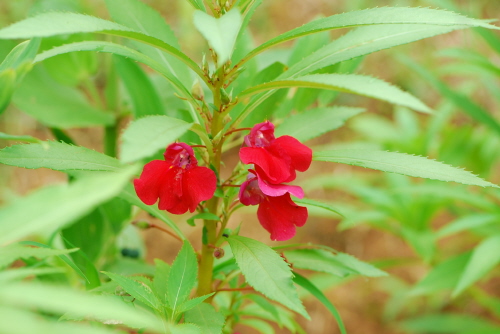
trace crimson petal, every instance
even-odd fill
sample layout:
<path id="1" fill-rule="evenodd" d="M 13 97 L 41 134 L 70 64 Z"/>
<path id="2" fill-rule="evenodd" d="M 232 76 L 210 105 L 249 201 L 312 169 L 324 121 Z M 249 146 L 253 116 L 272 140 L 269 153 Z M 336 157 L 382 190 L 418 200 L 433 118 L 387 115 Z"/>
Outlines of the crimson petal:
<path id="1" fill-rule="evenodd" d="M 217 180 L 214 172 L 210 169 L 206 167 L 201 167 L 197 166 L 190 169 L 186 170 L 183 176 L 183 199 L 188 206 L 190 212 L 194 212 L 198 204 L 202 201 L 210 199 L 214 195 L 217 185 Z"/>
<path id="2" fill-rule="evenodd" d="M 153 160 L 145 165 L 141 174 L 139 178 L 134 180 L 134 185 L 137 196 L 147 205 L 151 205 L 155 204 L 158 199 L 160 195 L 161 189 L 165 181 L 164 181 L 166 172 L 169 170 L 170 164 L 165 161 L 159 160 Z"/>
<path id="3" fill-rule="evenodd" d="M 271 235 L 271 240 L 283 241 L 291 239 L 296 234 L 296 226 L 303 226 L 307 220 L 308 214 L 307 208 L 299 206 L 292 201 L 288 193 L 278 197 L 268 197 L 260 204 L 257 212 L 258 218 L 261 224 Z"/>
<path id="4" fill-rule="evenodd" d="M 271 147 L 275 146 L 279 148 L 285 154 L 291 158 L 291 163 L 294 169 L 302 172 L 306 171 L 309 167 L 312 161 L 312 150 L 308 147 L 301 143 L 296 139 L 290 136 L 285 135 L 277 138 L 271 145 Z"/>
<path id="5" fill-rule="evenodd" d="M 256 170 L 261 176 L 271 183 L 278 184 L 276 183 L 288 182 L 291 176 L 290 164 L 290 160 L 280 156 L 274 155 L 265 148 L 249 147 L 245 147 L 240 149 L 239 155 L 241 160 L 245 164 L 253 164 L 256 166 Z"/>

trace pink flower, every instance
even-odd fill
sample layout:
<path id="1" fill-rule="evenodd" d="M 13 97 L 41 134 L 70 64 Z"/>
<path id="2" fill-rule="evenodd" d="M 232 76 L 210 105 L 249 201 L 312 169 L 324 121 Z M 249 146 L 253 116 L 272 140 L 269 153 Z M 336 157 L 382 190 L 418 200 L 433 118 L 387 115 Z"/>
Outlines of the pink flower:
<path id="1" fill-rule="evenodd" d="M 174 214 L 182 214 L 188 211 L 194 212 L 198 204 L 202 201 L 210 199 L 216 190 L 217 182 L 215 174 L 210 168 L 197 166 L 197 160 L 191 147 L 184 143 L 175 143 L 168 146 L 164 154 L 165 160 L 153 160 L 145 165 L 140 177 L 134 180 L 134 186 L 138 197 L 147 205 L 154 205 L 159 198 L 158 208 Z"/>
<path id="2" fill-rule="evenodd" d="M 271 240 L 284 241 L 290 239 L 296 234 L 296 226 L 300 227 L 304 225 L 308 216 L 307 208 L 299 206 L 292 201 L 290 194 L 302 199 L 304 195 L 302 187 L 281 184 L 277 185 L 268 183 L 251 170 L 247 181 L 242 184 L 240 189 L 239 196 L 240 202 L 245 205 L 259 205 L 257 215 L 260 223 L 271 235 Z"/>
<path id="3" fill-rule="evenodd" d="M 275 139 L 274 132 L 274 126 L 271 122 L 267 121 L 255 125 L 249 134 L 244 139 L 247 146 L 240 149 L 239 156 L 244 164 L 254 164 L 256 173 L 268 182 L 274 184 L 293 181 L 296 177 L 296 170 L 303 172 L 309 168 L 312 160 L 312 150 L 306 146 L 302 144 L 296 139 L 290 136 L 282 136 Z"/>

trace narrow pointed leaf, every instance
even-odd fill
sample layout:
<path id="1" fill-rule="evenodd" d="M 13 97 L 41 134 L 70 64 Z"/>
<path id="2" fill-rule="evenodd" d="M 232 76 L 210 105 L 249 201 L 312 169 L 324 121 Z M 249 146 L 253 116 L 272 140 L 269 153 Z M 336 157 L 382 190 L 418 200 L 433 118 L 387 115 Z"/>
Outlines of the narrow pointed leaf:
<path id="1" fill-rule="evenodd" d="M 68 185 L 61 185 L 43 188 L 0 209 L 0 244 L 16 240 L 38 232 L 45 232 L 61 228 L 82 216 L 101 203 L 106 201 L 118 194 L 131 177 L 138 170 L 135 166 L 119 172 L 94 175 L 82 178 Z"/>
<path id="2" fill-rule="evenodd" d="M 31 247 L 26 245 L 18 244 L 11 244 L 4 247 L 0 247 L 0 269 L 5 268 L 11 264 L 11 263 L 20 258 L 25 258 L 34 257 L 42 259 L 53 256 L 57 256 L 67 254 L 76 251 L 76 249 L 56 249 L 36 247 Z"/>
<path id="3" fill-rule="evenodd" d="M 340 216 L 344 217 L 345 216 L 341 213 L 335 208 L 328 204 L 321 202 L 305 198 L 301 199 L 293 198 L 294 202 L 298 204 L 304 204 L 307 206 L 312 206 L 324 209 L 325 210 L 336 213 Z"/>
<path id="4" fill-rule="evenodd" d="M 84 147 L 70 145 L 65 143 L 57 142 L 41 142 L 43 143 L 14 145 L 0 150 L 0 163 L 8 165 L 31 169 L 40 168 L 47 168 L 62 171 L 76 170 L 99 171 L 118 171 L 124 166 L 116 159 Z"/>
<path id="5" fill-rule="evenodd" d="M 460 278 L 452 294 L 453 298 L 457 296 L 474 283 L 482 278 L 500 262 L 500 235 L 496 235 L 488 238 L 481 242 L 473 251 L 465 269 Z"/>
<path id="6" fill-rule="evenodd" d="M 243 97 L 252 95 L 260 92 L 282 88 L 303 87 L 332 90 L 355 94 L 369 97 L 395 104 L 405 106 L 415 110 L 427 113 L 431 111 L 425 104 L 412 95 L 382 80 L 367 76 L 352 74 L 313 74 L 291 79 L 277 80 L 255 86 L 247 89 L 239 95 Z"/>
<path id="7" fill-rule="evenodd" d="M 188 300 L 189 294 L 196 284 L 198 270 L 197 257 L 191 245 L 188 241 L 185 241 L 179 253 L 173 263 L 171 269 L 167 283 L 167 294 L 168 304 L 175 314 L 182 303 Z"/>
<path id="8" fill-rule="evenodd" d="M 292 281 L 293 276 L 289 266 L 286 263 L 274 250 L 262 243 L 252 239 L 240 236 L 232 236 L 227 239 L 238 265 L 246 279 L 247 283 L 257 291 L 261 292 L 267 297 L 278 302 L 309 319 L 308 315 L 298 296 Z"/>
<path id="9" fill-rule="evenodd" d="M 58 35 L 91 32 L 120 36 L 128 38 L 152 45 L 174 56 L 179 59 L 201 76 L 204 76 L 196 63 L 183 53 L 173 46 L 161 40 L 117 23 L 82 14 L 74 13 L 48 12 L 22 20 L 0 30 L 0 39 L 20 39 L 38 37 L 48 37 Z"/>
<path id="10" fill-rule="evenodd" d="M 342 28 L 366 25 L 391 24 L 426 24 L 446 26 L 465 25 L 471 27 L 482 27 L 492 29 L 500 29 L 484 20 L 472 19 L 462 15 L 449 11 L 426 8 L 388 7 L 382 7 L 355 11 L 339 14 L 324 18 L 317 19 L 302 26 L 289 31 L 274 38 L 261 45 L 248 54 L 244 59 L 249 59 L 269 48 L 287 41 L 318 32 Z"/>
<path id="11" fill-rule="evenodd" d="M 154 259 L 156 267 L 153 282 L 154 291 L 156 295 L 160 301 L 163 305 L 167 305 L 167 283 L 169 275 L 171 268 L 171 266 L 159 259 Z"/>
<path id="12" fill-rule="evenodd" d="M 294 283 L 302 287 L 312 294 L 316 298 L 326 307 L 335 318 L 337 322 L 339 328 L 342 334 L 346 334 L 347 333 L 341 317 L 338 311 L 335 307 L 321 291 L 312 283 L 306 278 L 294 272 Z"/>
<path id="13" fill-rule="evenodd" d="M 447 165 L 443 163 L 423 157 L 394 152 L 378 151 L 357 149 L 351 150 L 336 150 L 319 152 L 315 152 L 313 156 L 313 160 L 320 161 L 334 162 L 347 164 L 410 176 L 426 178 L 444 181 L 451 181 L 471 185 L 475 185 L 483 187 L 489 186 L 498 188 L 498 186 L 480 178 L 467 171 Z"/>
<path id="14" fill-rule="evenodd" d="M 216 292 L 194 298 L 187 301 L 180 305 L 178 309 L 177 310 L 178 313 L 183 313 L 193 308 L 202 303 L 207 299 L 214 295 L 215 293 Z"/>

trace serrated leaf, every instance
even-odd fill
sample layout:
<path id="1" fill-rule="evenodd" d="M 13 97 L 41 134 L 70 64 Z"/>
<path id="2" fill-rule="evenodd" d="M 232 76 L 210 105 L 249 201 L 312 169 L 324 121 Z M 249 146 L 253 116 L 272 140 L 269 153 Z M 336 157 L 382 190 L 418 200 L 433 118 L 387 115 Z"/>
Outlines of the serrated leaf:
<path id="1" fill-rule="evenodd" d="M 187 239 L 186 238 L 183 232 L 179 228 L 163 211 L 158 209 L 157 207 L 144 204 L 138 197 L 132 184 L 127 184 L 120 194 L 119 196 L 131 204 L 136 206 L 151 214 L 165 223 L 174 230 L 177 235 L 183 240 Z"/>
<path id="2" fill-rule="evenodd" d="M 0 247 L 0 269 L 5 268 L 17 259 L 22 258 L 36 257 L 42 259 L 53 256 L 57 256 L 74 252 L 77 250 L 75 249 L 56 249 L 36 247 L 31 247 L 27 245 L 16 243 L 4 247 Z"/>
<path id="3" fill-rule="evenodd" d="M 289 135 L 303 142 L 317 137 L 323 134 L 341 127 L 345 122 L 346 120 L 359 114 L 360 113 L 366 110 L 362 108 L 357 108 L 338 106 L 336 107 L 328 107 L 312 109 L 286 118 L 283 123 L 276 128 L 275 136 Z"/>
<path id="4" fill-rule="evenodd" d="M 100 174 L 82 178 L 68 185 L 61 185 L 43 188 L 0 209 L 0 244 L 13 241 L 41 231 L 45 232 L 63 227 L 82 216 L 101 203 L 115 196 L 136 172 L 138 168 L 134 166 L 115 173 Z"/>
<path id="5" fill-rule="evenodd" d="M 140 1 L 136 0 L 106 0 L 106 5 L 113 20 L 118 23 L 150 36 L 154 37 L 166 43 L 179 50 L 180 50 L 179 43 L 173 31 L 159 12 Z M 137 42 L 132 42 L 132 45 L 142 53 L 159 63 L 181 82 L 186 87 L 190 87 L 192 83 L 191 75 L 187 67 L 175 57 L 152 46 Z"/>
<path id="6" fill-rule="evenodd" d="M 185 319 L 187 323 L 192 323 L 196 325 L 201 329 L 204 334 L 221 334 L 223 327 L 225 323 L 225 319 L 223 315 L 215 310 L 215 308 L 211 305 L 206 303 L 202 303 L 193 308 L 185 313 Z"/>
<path id="7" fill-rule="evenodd" d="M 183 313 L 189 310 L 190 310 L 199 304 L 204 302 L 205 300 L 209 298 L 215 294 L 215 292 L 209 294 L 198 297 L 188 300 L 179 306 L 179 307 L 177 311 L 179 313 Z"/>
<path id="8" fill-rule="evenodd" d="M 68 313 L 82 319 L 86 318 L 97 319 L 101 321 L 107 321 L 112 320 L 116 323 L 120 323 L 137 328 L 148 328 L 162 333 L 164 329 L 162 322 L 152 314 L 127 305 L 120 300 L 113 297 L 91 295 L 89 294 L 62 286 L 53 286 L 30 282 L 31 283 L 16 283 L 0 285 L 0 299 L 2 303 L 12 307 L 18 307 L 32 309 L 38 309 L 44 311 L 62 315 Z"/>
<path id="9" fill-rule="evenodd" d="M 258 332 L 262 334 L 275 334 L 275 331 L 273 327 L 268 323 L 260 319 L 252 318 L 243 318 L 238 322 L 242 325 L 247 326 L 253 328 Z"/>
<path id="10" fill-rule="evenodd" d="M 169 307 L 172 309 L 174 314 L 176 313 L 181 304 L 188 300 L 189 295 L 192 289 L 195 287 L 197 279 L 198 269 L 197 257 L 191 245 L 188 241 L 184 241 L 183 245 L 179 253 L 173 263 L 171 269 L 167 283 L 167 298 Z"/>
<path id="11" fill-rule="evenodd" d="M 304 204 L 307 206 L 312 206 L 324 209 L 337 214 L 342 217 L 344 217 L 344 215 L 337 210 L 337 209 L 330 205 L 325 203 L 309 199 L 303 198 L 304 199 L 293 198 L 294 202 L 298 204 Z"/>
<path id="12" fill-rule="evenodd" d="M 296 249 L 298 250 L 285 251 L 284 254 L 288 262 L 292 264 L 294 268 L 311 270 L 321 272 L 325 272 L 336 276 L 343 277 L 353 274 L 357 274 L 356 272 L 336 261 L 335 256 L 331 253 L 323 250 L 315 249 Z"/>
<path id="13" fill-rule="evenodd" d="M 330 312 L 335 318 L 339 328 L 342 334 L 346 334 L 347 333 L 341 317 L 339 313 L 335 307 L 322 292 L 321 290 L 317 288 L 314 284 L 304 277 L 295 272 L 294 273 L 295 277 L 294 278 L 294 282 L 305 289 L 309 292 L 323 304 Z"/>
<path id="14" fill-rule="evenodd" d="M 500 235 L 495 235 L 484 240 L 474 249 L 468 262 L 452 294 L 452 297 L 456 297 L 471 285 L 482 278 L 500 262 Z"/>
<path id="15" fill-rule="evenodd" d="M 89 104 L 88 100 L 84 94 L 75 88 L 61 85 L 53 79 L 43 67 L 36 66 L 24 79 L 13 95 L 12 100 L 16 107 L 35 118 L 47 126 L 59 128 L 64 128 L 83 127 L 101 125 L 109 125 L 113 123 L 115 119 L 114 115 L 110 112 L 104 111 Z"/>
<path id="16" fill-rule="evenodd" d="M 38 144 L 28 144 L 14 145 L 0 150 L 0 163 L 8 165 L 32 169 L 37 168 L 47 168 L 62 171 L 76 170 L 99 171 L 119 171 L 124 166 L 116 159 L 90 149 L 59 142 L 43 142 Z"/>
<path id="17" fill-rule="evenodd" d="M 289 267 L 283 259 L 274 251 L 269 247 L 262 243 L 249 238 L 238 236 L 231 236 L 227 239 L 237 263 L 249 285 L 269 298 L 278 302 L 309 319 L 309 316 L 303 306 L 292 283 L 292 273 Z"/>
<path id="18" fill-rule="evenodd" d="M 203 334 L 201 330 L 197 325 L 188 323 L 184 323 L 182 324 L 174 324 L 176 325 L 169 324 L 168 327 L 169 333 L 174 334 Z"/>
<path id="19" fill-rule="evenodd" d="M 383 7 L 354 11 L 335 15 L 325 18 L 321 18 L 310 22 L 302 26 L 289 31 L 270 40 L 261 45 L 248 54 L 244 59 L 249 59 L 269 48 L 287 41 L 314 33 L 335 29 L 366 25 L 391 24 L 427 24 L 445 26 L 465 25 L 471 27 L 482 27 L 492 29 L 500 29 L 482 20 L 472 19 L 462 15 L 448 11 L 426 8 L 390 7 Z"/>
<path id="20" fill-rule="evenodd" d="M 153 282 L 154 291 L 160 301 L 164 305 L 168 305 L 167 300 L 167 283 L 169 275 L 171 268 L 171 266 L 159 259 L 154 259 L 155 265 L 156 267 Z"/>
<path id="21" fill-rule="evenodd" d="M 49 12 L 25 19 L 0 30 L 0 39 L 20 39 L 36 37 L 48 37 L 58 35 L 70 34 L 86 32 L 93 32 L 120 36 L 140 41 L 140 42 L 152 45 L 163 51 L 168 53 L 179 59 L 201 76 L 203 75 L 197 64 L 183 53 L 173 46 L 163 41 L 119 24 L 83 14 L 54 12 Z"/>
<path id="22" fill-rule="evenodd" d="M 424 294 L 431 294 L 446 289 L 451 290 L 457 285 L 460 275 L 464 270 L 471 256 L 471 252 L 467 252 L 448 259 L 438 264 L 421 280 L 410 290 L 409 294 L 416 296 Z"/>
<path id="23" fill-rule="evenodd" d="M 220 17 L 221 18 L 216 18 L 204 12 L 199 10 L 194 13 L 194 22 L 195 26 L 198 30 L 206 39 L 213 48 L 217 54 L 217 65 L 220 66 L 230 59 L 242 22 L 242 17 L 238 10 L 234 8 Z"/>
<path id="24" fill-rule="evenodd" d="M 243 297 L 245 297 L 251 300 L 263 310 L 269 313 L 269 315 L 273 318 L 275 322 L 282 326 L 280 315 L 276 306 L 271 303 L 270 301 L 263 297 L 259 295 L 255 294 L 248 294 Z"/>
<path id="25" fill-rule="evenodd" d="M 132 162 L 152 155 L 160 149 L 164 149 L 187 131 L 188 131 L 192 124 L 183 121 L 178 119 L 165 116 L 148 116 L 132 122 L 123 133 L 122 139 L 123 141 L 121 155 L 121 161 L 126 162 Z"/>
<path id="26" fill-rule="evenodd" d="M 160 303 L 156 297 L 151 289 L 147 285 L 137 281 L 129 277 L 124 276 L 108 272 L 102 272 L 114 281 L 118 283 L 127 293 L 141 302 L 155 309 L 159 308 Z"/>
<path id="27" fill-rule="evenodd" d="M 320 161 L 335 162 L 358 166 L 410 176 L 426 178 L 443 181 L 452 181 L 469 185 L 475 185 L 483 187 L 489 186 L 498 188 L 499 186 L 483 180 L 469 172 L 437 161 L 428 159 L 424 157 L 410 155 L 402 153 L 357 149 L 337 150 L 317 152 L 313 153 L 313 160 Z"/>
<path id="28" fill-rule="evenodd" d="M 300 77 L 277 80 L 255 86 L 247 89 L 240 94 L 241 97 L 248 96 L 264 91 L 284 88 L 299 87 L 303 87 L 332 90 L 355 94 L 369 97 L 395 104 L 405 106 L 421 112 L 429 113 L 431 111 L 427 106 L 414 96 L 386 82 L 376 78 L 354 74 L 313 74 Z"/>
<path id="29" fill-rule="evenodd" d="M 307 74 L 319 69 L 364 55 L 395 46 L 450 32 L 454 30 L 467 28 L 467 26 L 461 25 L 442 26 L 415 24 L 410 25 L 398 24 L 392 24 L 388 25 L 381 25 L 360 27 L 339 38 L 315 52 L 304 58 L 299 62 L 291 67 L 285 74 L 286 77 L 295 77 Z"/>
<path id="30" fill-rule="evenodd" d="M 164 114 L 164 108 L 157 92 L 156 91 L 149 78 L 141 68 L 134 62 L 125 58 L 114 55 L 113 59 L 118 74 L 121 78 L 128 93 L 131 99 L 134 118 L 138 118 L 150 115 L 160 115 Z"/>
<path id="31" fill-rule="evenodd" d="M 139 52 L 130 48 L 115 43 L 100 41 L 89 41 L 87 42 L 78 42 L 64 45 L 42 52 L 35 58 L 35 62 L 41 62 L 45 60 L 61 54 L 80 51 L 95 51 L 115 54 L 124 57 L 143 63 L 156 71 L 165 77 L 177 90 L 181 95 L 187 98 L 192 98 L 190 91 L 166 68 L 158 62 Z"/>

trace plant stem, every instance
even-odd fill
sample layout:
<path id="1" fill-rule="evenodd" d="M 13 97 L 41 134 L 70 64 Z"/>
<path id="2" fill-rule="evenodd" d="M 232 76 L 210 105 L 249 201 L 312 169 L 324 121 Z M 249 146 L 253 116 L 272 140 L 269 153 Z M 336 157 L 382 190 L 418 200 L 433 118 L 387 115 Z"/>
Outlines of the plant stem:
<path id="1" fill-rule="evenodd" d="M 203 243 L 200 261 L 199 274 L 199 280 L 197 293 L 198 297 L 212 292 L 212 285 L 213 279 L 212 275 L 214 258 L 213 255 L 213 249 L 208 245 L 215 245 L 217 242 L 217 221 L 213 220 L 204 220 L 204 233 L 206 233 L 206 244 Z M 213 139 L 223 129 L 222 118 L 220 114 L 222 103 L 220 89 L 224 80 L 223 72 L 219 68 L 218 76 L 212 89 L 214 100 L 214 105 L 218 108 L 213 113 L 213 117 L 211 125 L 211 134 Z M 217 141 L 213 146 L 214 154 L 211 163 L 211 167 L 215 169 L 219 174 L 221 162 L 222 140 Z M 218 215 L 219 198 L 215 196 L 207 202 L 207 208 L 209 212 Z M 205 301 L 210 302 L 210 298 Z"/>

